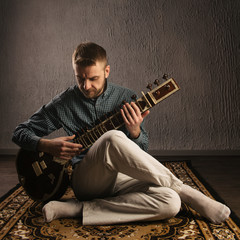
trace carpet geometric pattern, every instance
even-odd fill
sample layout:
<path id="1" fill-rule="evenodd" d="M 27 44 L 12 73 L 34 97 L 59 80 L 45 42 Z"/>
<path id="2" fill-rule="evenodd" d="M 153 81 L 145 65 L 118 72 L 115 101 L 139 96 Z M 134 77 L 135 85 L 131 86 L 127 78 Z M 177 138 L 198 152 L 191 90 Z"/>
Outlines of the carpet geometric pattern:
<path id="1" fill-rule="evenodd" d="M 102 226 L 81 226 L 79 219 L 65 219 L 55 220 L 50 223 L 44 223 L 42 213 L 42 203 L 36 202 L 30 199 L 26 194 L 22 186 L 18 186 L 0 201 L 0 239 L 8 240 L 11 239 L 50 239 L 55 240 L 66 239 L 105 240 L 132 239 L 136 240 L 141 239 L 145 240 L 176 239 L 240 239 L 240 229 L 237 224 L 237 220 L 230 218 L 224 223 L 218 225 L 212 224 L 198 215 L 196 212 L 183 203 L 180 211 L 176 217 L 162 221 L 136 223 Z M 192 169 L 189 162 L 184 161 L 182 162 L 168 162 L 162 163 L 168 168 L 179 178 L 185 183 L 201 191 L 208 196 L 213 197 L 197 176 Z M 73 192 L 69 189 L 63 198 L 69 198 L 73 197 Z"/>

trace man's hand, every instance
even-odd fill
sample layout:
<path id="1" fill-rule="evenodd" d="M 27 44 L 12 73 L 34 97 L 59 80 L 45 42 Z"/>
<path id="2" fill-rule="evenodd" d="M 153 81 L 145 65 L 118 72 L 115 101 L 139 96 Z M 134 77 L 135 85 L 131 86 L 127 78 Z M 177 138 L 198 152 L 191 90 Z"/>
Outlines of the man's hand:
<path id="1" fill-rule="evenodd" d="M 125 125 L 130 134 L 131 137 L 134 138 L 138 138 L 138 135 L 139 137 L 141 131 L 140 126 L 143 120 L 150 112 L 149 110 L 141 114 L 139 107 L 133 102 L 131 102 L 131 106 L 129 103 L 127 103 L 123 105 L 123 109 L 121 109 L 121 114 L 125 123 Z"/>
<path id="2" fill-rule="evenodd" d="M 56 157 L 58 157 L 65 160 L 70 160 L 75 156 L 80 154 L 83 146 L 80 144 L 69 142 L 75 138 L 75 135 L 71 135 L 73 136 L 61 137 L 60 137 L 52 139 L 40 139 L 39 143 L 38 144 L 38 150 L 41 151 L 48 153 Z"/>

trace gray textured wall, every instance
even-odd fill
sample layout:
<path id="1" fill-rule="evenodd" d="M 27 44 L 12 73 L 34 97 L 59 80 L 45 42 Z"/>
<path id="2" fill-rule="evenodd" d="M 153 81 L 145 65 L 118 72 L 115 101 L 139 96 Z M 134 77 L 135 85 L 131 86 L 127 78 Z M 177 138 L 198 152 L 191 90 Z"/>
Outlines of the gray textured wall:
<path id="1" fill-rule="evenodd" d="M 239 78 L 240 70 L 239 58 L 240 48 L 240 21 L 239 17 L 240 1 L 234 0 L 134 0 L 0 0 L 0 84 L 1 94 L 0 125 L 1 129 L 0 140 L 0 150 L 17 148 L 11 141 L 11 135 L 16 125 L 25 120 L 42 105 L 46 103 L 58 93 L 75 83 L 71 66 L 71 54 L 78 43 L 88 40 L 96 42 L 105 47 L 108 53 L 111 67 L 110 81 L 133 89 L 138 93 L 145 89 L 146 84 L 166 72 L 179 83 L 181 90 L 154 108 L 145 123 L 150 135 L 150 150 L 240 150 L 240 142 Z"/>

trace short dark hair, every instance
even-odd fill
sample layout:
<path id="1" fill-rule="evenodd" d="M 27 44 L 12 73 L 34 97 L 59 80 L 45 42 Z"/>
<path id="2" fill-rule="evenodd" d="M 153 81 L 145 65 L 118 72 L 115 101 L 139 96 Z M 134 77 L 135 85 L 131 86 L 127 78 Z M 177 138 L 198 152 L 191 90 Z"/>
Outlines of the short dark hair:
<path id="1" fill-rule="evenodd" d="M 84 67 L 86 66 L 90 66 L 95 65 L 97 61 L 104 62 L 106 67 L 107 63 L 107 59 L 106 50 L 102 47 L 92 42 L 85 42 L 87 43 L 82 43 L 78 45 L 74 52 L 72 56 L 72 61 L 73 67 L 75 63 L 76 64 Z"/>

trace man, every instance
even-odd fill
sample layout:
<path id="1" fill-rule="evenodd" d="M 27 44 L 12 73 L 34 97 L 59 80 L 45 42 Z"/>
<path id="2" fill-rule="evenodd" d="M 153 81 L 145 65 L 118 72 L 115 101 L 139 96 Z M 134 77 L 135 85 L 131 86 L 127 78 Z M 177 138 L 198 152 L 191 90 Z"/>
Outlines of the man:
<path id="1" fill-rule="evenodd" d="M 230 209 L 226 206 L 205 196 L 200 192 L 184 184 L 178 179 L 166 168 L 150 155 L 146 153 L 148 142 L 147 134 L 143 127 L 143 120 L 148 115 L 149 110 L 142 114 L 136 104 L 131 101 L 131 96 L 135 93 L 130 90 L 113 84 L 107 81 L 110 71 L 110 67 L 107 63 L 106 51 L 99 45 L 90 42 L 80 44 L 74 52 L 72 59 L 73 68 L 77 84 L 54 98 L 51 102 L 45 105 L 26 122 L 19 125 L 14 132 L 13 141 L 24 148 L 46 152 L 66 160 L 71 160 L 74 168 L 72 176 L 72 187 L 77 199 L 65 202 L 59 201 L 52 201 L 43 206 L 43 214 L 46 222 L 63 217 L 77 217 L 82 219 L 83 225 L 98 225 L 119 223 L 135 221 L 146 221 L 159 220 L 173 217 L 180 211 L 181 201 L 185 202 L 202 215 L 214 223 L 221 223 L 229 217 Z M 82 152 L 83 145 L 71 142 L 75 137 L 74 133 L 85 127 L 92 128 L 96 120 L 120 105 L 124 99 L 128 102 L 120 110 L 125 125 L 120 129 L 108 131 L 99 138 L 88 151 Z M 52 139 L 42 138 L 59 128 L 63 128 L 69 136 Z"/>

